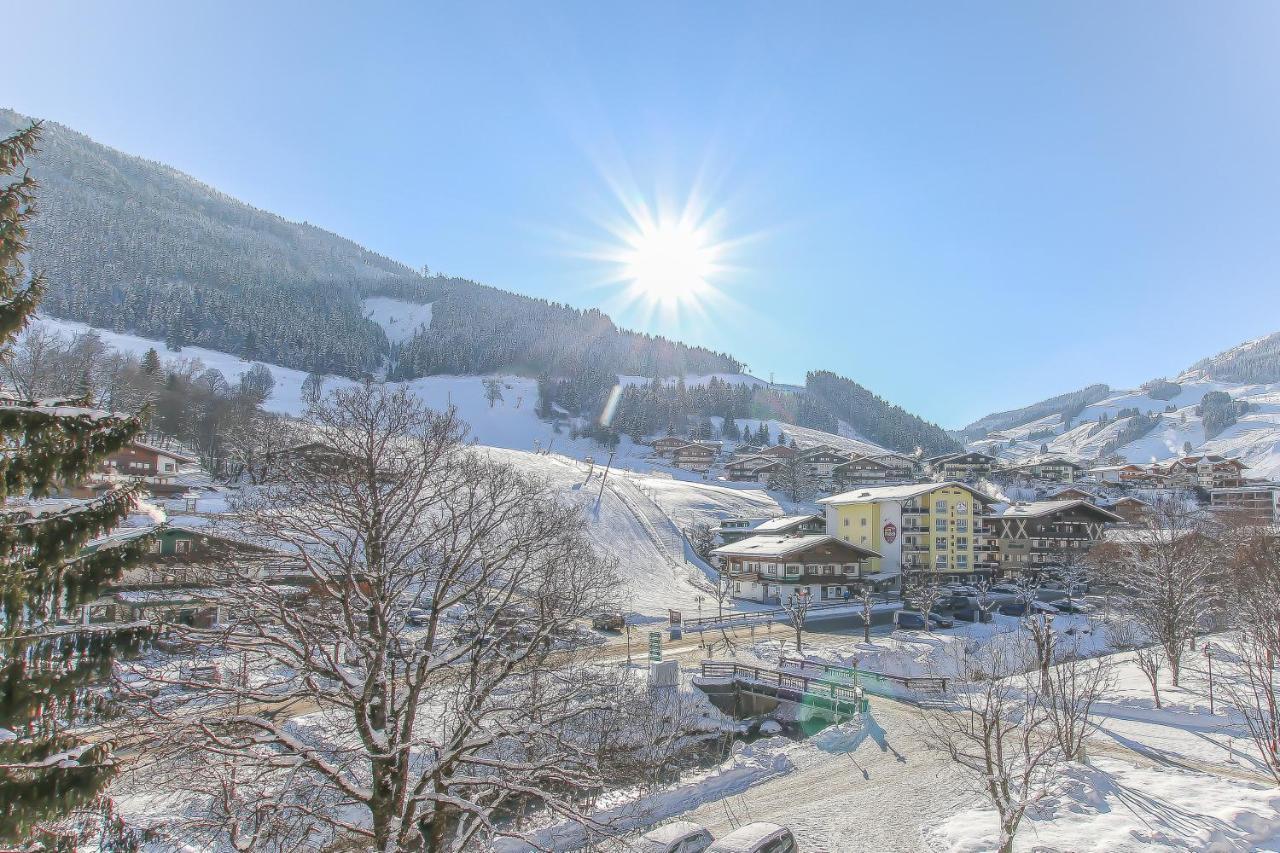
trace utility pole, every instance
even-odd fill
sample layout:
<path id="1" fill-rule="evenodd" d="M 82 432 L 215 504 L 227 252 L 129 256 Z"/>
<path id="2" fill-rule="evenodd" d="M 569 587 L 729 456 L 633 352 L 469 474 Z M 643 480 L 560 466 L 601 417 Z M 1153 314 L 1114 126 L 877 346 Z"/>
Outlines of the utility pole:
<path id="1" fill-rule="evenodd" d="M 611 450 L 605 471 L 603 473 L 597 500 L 597 505 L 601 503 L 604 486 L 616 451 Z"/>
<path id="2" fill-rule="evenodd" d="M 624 628 L 626 639 L 626 645 L 627 665 L 629 671 L 632 666 L 632 658 L 631 637 L 632 625 L 629 618 L 624 617 Z"/>

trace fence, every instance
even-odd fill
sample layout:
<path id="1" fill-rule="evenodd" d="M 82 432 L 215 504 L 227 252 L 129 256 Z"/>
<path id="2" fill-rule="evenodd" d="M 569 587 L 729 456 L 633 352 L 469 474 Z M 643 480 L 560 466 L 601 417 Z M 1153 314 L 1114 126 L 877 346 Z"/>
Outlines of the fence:
<path id="1" fill-rule="evenodd" d="M 896 685 L 911 690 L 946 692 L 948 679 L 944 677 L 928 676 L 902 676 L 883 673 L 852 667 L 829 664 L 798 658 L 783 657 L 778 664 L 784 668 L 796 669 L 802 673 L 809 669 L 822 673 L 824 677 L 837 676 L 867 683 L 877 681 Z"/>

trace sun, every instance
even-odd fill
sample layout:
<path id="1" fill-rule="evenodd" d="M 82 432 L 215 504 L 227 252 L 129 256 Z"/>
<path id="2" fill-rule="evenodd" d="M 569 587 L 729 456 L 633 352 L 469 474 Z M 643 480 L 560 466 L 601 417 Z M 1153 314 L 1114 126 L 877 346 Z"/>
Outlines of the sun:
<path id="1" fill-rule="evenodd" d="M 687 222 L 652 220 L 640 225 L 625 236 L 625 244 L 617 258 L 622 268 L 621 276 L 629 285 L 631 296 L 660 307 L 669 308 L 700 302 L 713 287 L 712 281 L 717 272 L 720 249 L 706 230 Z"/>

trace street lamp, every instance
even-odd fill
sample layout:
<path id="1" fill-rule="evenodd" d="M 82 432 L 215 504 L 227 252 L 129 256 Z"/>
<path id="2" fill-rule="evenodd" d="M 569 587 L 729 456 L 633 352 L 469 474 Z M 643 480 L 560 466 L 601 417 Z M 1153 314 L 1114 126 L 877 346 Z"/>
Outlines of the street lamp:
<path id="1" fill-rule="evenodd" d="M 1204 650 L 1206 657 L 1208 670 L 1209 690 L 1209 705 L 1210 715 L 1214 716 L 1214 700 L 1213 683 L 1212 660 L 1213 647 L 1207 640 L 1204 645 Z"/>

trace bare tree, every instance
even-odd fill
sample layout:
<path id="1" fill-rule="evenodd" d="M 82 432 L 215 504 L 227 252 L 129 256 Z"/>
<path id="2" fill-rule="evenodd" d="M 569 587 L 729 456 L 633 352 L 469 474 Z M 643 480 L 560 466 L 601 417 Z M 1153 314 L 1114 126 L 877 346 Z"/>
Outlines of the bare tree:
<path id="1" fill-rule="evenodd" d="M 1127 537 L 1118 550 L 1118 556 L 1101 564 L 1114 588 L 1123 612 L 1140 628 L 1146 637 L 1160 645 L 1170 668 L 1173 686 L 1178 686 L 1183 654 L 1219 600 L 1221 579 L 1213 558 L 1219 550 L 1202 521 L 1179 503 L 1155 507 L 1150 517 L 1141 527 L 1125 532 Z"/>
<path id="2" fill-rule="evenodd" d="M 983 577 L 973 585 L 977 593 L 975 600 L 979 614 L 979 623 L 987 621 L 986 617 L 995 607 L 997 602 L 992 589 L 993 584 L 990 578 Z"/>
<path id="3" fill-rule="evenodd" d="M 803 655 L 802 638 L 806 620 L 812 597 L 806 589 L 801 589 L 789 595 L 783 603 L 783 609 L 787 614 L 795 634 L 796 644 L 796 651 L 798 655 Z"/>
<path id="4" fill-rule="evenodd" d="M 1032 641 L 1035 650 L 1036 666 L 1040 674 L 1041 690 L 1047 692 L 1049 687 L 1050 670 L 1055 658 L 1055 635 L 1052 614 L 1041 608 L 1039 598 L 1041 583 L 1037 575 L 1023 574 L 1015 583 L 1017 600 L 1022 607 L 1020 623 Z"/>
<path id="5" fill-rule="evenodd" d="M 1086 738 L 1099 727 L 1091 716 L 1094 705 L 1111 689 L 1114 683 L 1112 662 L 1108 657 L 1086 658 L 1081 655 L 1078 648 L 1072 648 L 1064 655 L 1064 659 L 1051 668 L 1042 685 L 1049 721 L 1062 756 L 1069 760 L 1083 759 Z"/>
<path id="6" fill-rule="evenodd" d="M 904 594 L 904 600 L 924 617 L 926 631 L 931 632 L 931 625 L 929 616 L 935 609 L 942 596 L 942 590 L 936 573 L 926 571 L 917 574 Z"/>
<path id="7" fill-rule="evenodd" d="M 925 742 L 948 755 L 995 808 L 999 822 L 999 850 L 1004 853 L 1012 852 L 1016 833 L 1027 808 L 1046 793 L 1051 783 L 1051 767 L 1057 756 L 1057 745 L 1050 710 L 1025 664 L 1010 647 L 998 643 L 968 651 L 962 663 L 964 675 L 957 683 L 952 698 L 955 708 L 930 710 L 923 716 Z"/>
<path id="8" fill-rule="evenodd" d="M 1165 663 L 1165 655 L 1163 650 L 1160 646 L 1154 645 L 1152 646 L 1141 646 L 1133 650 L 1134 659 L 1137 666 L 1147 679 L 1151 688 L 1156 709 L 1162 708 L 1162 702 L 1159 690 L 1159 674 Z"/>
<path id="9" fill-rule="evenodd" d="M 1241 631 L 1236 641 L 1233 656 L 1224 661 L 1224 677 L 1219 682 L 1230 706 L 1239 713 L 1257 750 L 1274 780 L 1280 784 L 1280 677 L 1277 673 L 1275 653 L 1255 632 Z"/>
<path id="10" fill-rule="evenodd" d="M 768 489 L 781 492 L 792 502 L 811 501 L 817 493 L 818 485 L 807 464 L 800 457 L 798 453 L 790 457 L 780 460 L 778 470 L 769 477 Z"/>
<path id="11" fill-rule="evenodd" d="M 613 692 L 607 668 L 590 667 L 556 640 L 611 601 L 617 579 L 612 564 L 591 548 L 579 510 L 559 502 L 549 487 L 462 443 L 464 432 L 453 412 L 433 414 L 407 395 L 370 384 L 336 391 L 309 411 L 309 435 L 323 451 L 289 462 L 270 483 L 251 490 L 244 501 L 248 532 L 287 551 L 286 571 L 306 582 L 301 587 L 229 566 L 224 593 L 231 622 L 214 630 L 187 629 L 188 636 L 246 656 L 253 678 L 211 680 L 140 673 L 150 685 L 199 688 L 185 700 L 152 701 L 148 709 L 164 723 L 165 745 L 251 769 L 255 786 L 271 798 L 254 797 L 247 807 L 269 806 L 280 823 L 304 822 L 310 847 L 344 841 L 377 851 L 473 849 L 490 837 L 521 832 L 499 817 L 532 801 L 545 813 L 573 815 L 576 793 L 599 785 L 599 772 L 585 729 Z M 409 608 L 426 612 L 409 625 Z M 305 726 L 293 722 L 297 714 L 309 714 Z"/>
<path id="12" fill-rule="evenodd" d="M 1280 656 L 1280 544 L 1271 528 L 1262 519 L 1238 515 L 1224 519 L 1223 541 L 1229 548 L 1230 593 L 1236 624 L 1234 654 L 1224 660 L 1224 677 L 1219 682 L 1230 705 L 1244 720 L 1251 738 L 1275 780 L 1280 783 L 1280 681 L 1276 666 Z"/>
<path id="13" fill-rule="evenodd" d="M 860 613 L 863 624 L 864 642 L 871 643 L 871 622 L 874 610 L 875 599 L 872 589 L 869 585 L 864 585 L 859 592 L 859 601 L 861 608 Z"/>

